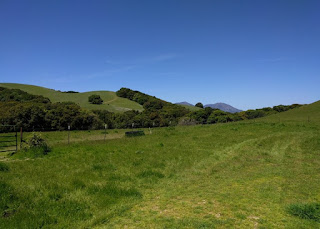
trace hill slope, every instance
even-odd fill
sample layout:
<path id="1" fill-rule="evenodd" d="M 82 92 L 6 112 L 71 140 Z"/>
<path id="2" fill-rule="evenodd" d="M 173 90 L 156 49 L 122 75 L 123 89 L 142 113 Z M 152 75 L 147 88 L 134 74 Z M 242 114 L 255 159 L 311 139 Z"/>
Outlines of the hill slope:
<path id="1" fill-rule="evenodd" d="M 203 107 L 209 107 L 222 110 L 223 111 L 232 113 L 236 113 L 241 111 L 243 110 L 240 110 L 236 108 L 235 108 L 230 105 L 223 103 L 217 103 L 213 104 L 208 104 Z"/>
<path id="2" fill-rule="evenodd" d="M 280 120 L 282 122 L 309 122 L 307 121 L 314 122 L 320 124 L 320 101 L 318 101 L 311 104 L 307 105 L 284 112 L 268 116 L 261 118 L 261 120 L 275 122 Z"/>
<path id="3" fill-rule="evenodd" d="M 69 101 L 74 102 L 78 104 L 82 107 L 91 110 L 97 109 L 102 110 L 107 110 L 113 112 L 122 112 L 130 110 L 137 110 L 142 111 L 143 109 L 141 105 L 135 102 L 131 101 L 127 99 L 118 97 L 115 92 L 109 91 L 93 91 L 81 93 L 66 93 L 60 92 L 55 90 L 37 86 L 31 85 L 22 84 L 6 83 L 0 83 L 0 87 L 4 87 L 12 89 L 19 89 L 35 95 L 41 95 L 48 98 L 53 102 L 64 102 Z M 93 94 L 101 95 L 99 96 L 104 100 L 103 104 L 99 105 L 90 104 L 88 101 L 88 97 Z"/>
<path id="4" fill-rule="evenodd" d="M 52 151 L 38 158 L 32 158 L 32 151 L 26 152 L 22 151 L 0 162 L 2 208 L 0 210 L 0 228 L 37 228 L 41 227 L 54 228 L 225 228 L 320 228 L 320 222 L 311 218 L 315 214 L 302 204 L 320 203 L 319 189 L 320 185 L 319 165 L 320 161 L 320 139 L 319 118 L 305 125 L 300 122 L 307 116 L 320 117 L 320 102 L 250 122 L 238 122 L 225 124 L 171 127 L 153 129 L 152 133 L 145 129 L 146 135 L 138 138 L 121 138 L 125 130 L 109 130 L 106 142 L 102 131 L 71 131 L 71 145 L 66 144 L 68 132 L 48 132 L 42 134 L 52 146 Z M 310 214 L 306 216 L 288 213 L 289 207 L 297 209 Z M 263 119 L 277 121 L 277 116 L 292 122 L 282 123 L 267 122 Z"/>
<path id="5" fill-rule="evenodd" d="M 176 104 L 188 109 L 188 110 L 193 111 L 197 111 L 201 109 L 201 108 L 195 106 L 190 103 L 186 102 L 181 102 L 177 103 L 174 104 Z"/>

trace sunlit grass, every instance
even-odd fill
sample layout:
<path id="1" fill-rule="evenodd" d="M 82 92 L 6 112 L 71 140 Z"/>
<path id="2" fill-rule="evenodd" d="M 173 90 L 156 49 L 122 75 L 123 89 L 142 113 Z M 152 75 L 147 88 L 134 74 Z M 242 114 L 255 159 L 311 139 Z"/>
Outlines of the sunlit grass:
<path id="1" fill-rule="evenodd" d="M 320 224 L 308 206 L 320 202 L 320 156 L 320 129 L 317 122 L 290 121 L 286 122 L 273 122 L 269 120 L 186 127 L 174 127 L 153 129 L 151 134 L 145 129 L 146 136 L 128 138 L 124 136 L 124 130 L 109 130 L 105 141 L 103 131 L 79 131 L 70 133 L 71 139 L 78 139 L 67 144 L 68 132 L 52 132 L 42 133 L 53 150 L 47 154 L 36 158 L 22 152 L 0 163 L 0 189 L 1 193 L 0 212 L 0 228 L 37 228 L 41 227 L 54 228 L 187 228 L 319 228 Z M 307 218 L 299 216 L 311 213 L 311 217 Z"/>
<path id="2" fill-rule="evenodd" d="M 82 107 L 90 110 L 99 109 L 104 109 L 113 112 L 122 112 L 130 110 L 143 110 L 142 106 L 135 102 L 131 101 L 127 99 L 118 97 L 115 92 L 109 91 L 95 91 L 80 93 L 63 93 L 55 90 L 37 86 L 23 84 L 5 83 L 0 83 L 0 87 L 6 87 L 12 89 L 19 89 L 27 92 L 31 94 L 41 95 L 48 98 L 53 102 L 67 102 L 69 101 L 74 102 Z M 88 101 L 88 97 L 93 94 L 100 95 L 104 102 L 100 105 L 90 104 Z"/>

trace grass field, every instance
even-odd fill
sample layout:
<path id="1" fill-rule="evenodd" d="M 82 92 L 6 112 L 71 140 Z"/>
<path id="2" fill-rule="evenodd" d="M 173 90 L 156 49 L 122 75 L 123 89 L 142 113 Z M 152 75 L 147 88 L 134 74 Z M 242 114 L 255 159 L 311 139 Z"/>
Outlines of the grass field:
<path id="1" fill-rule="evenodd" d="M 53 149 L 48 155 L 32 158 L 32 152 L 21 152 L 0 162 L 0 212 L 0 228 L 185 228 L 320 228 L 319 212 L 312 213 L 315 217 L 309 217 L 310 214 L 296 216 L 290 213 L 303 204 L 315 204 L 320 203 L 320 116 L 320 102 L 310 105 L 280 114 L 280 123 L 278 115 L 252 121 L 212 125 L 202 125 L 187 127 L 173 127 L 153 129 L 152 133 L 141 137 L 129 138 L 123 137 L 124 130 L 108 130 L 108 139 L 104 141 L 102 131 L 80 131 L 72 133 L 74 140 L 78 135 L 78 140 L 69 145 L 66 142 L 67 132 L 42 133 Z M 313 117 L 308 123 L 308 115 Z"/>
<path id="2" fill-rule="evenodd" d="M 93 91 L 81 93 L 63 93 L 55 90 L 37 86 L 22 84 L 4 83 L 0 83 L 0 87 L 4 87 L 12 89 L 19 89 L 35 95 L 41 95 L 48 98 L 53 102 L 64 102 L 69 101 L 74 102 L 84 108 L 92 110 L 95 109 L 104 109 L 113 112 L 122 112 L 130 110 L 137 110 L 142 111 L 143 107 L 137 103 L 124 98 L 118 97 L 115 92 L 107 91 Z M 93 94 L 100 95 L 104 102 L 100 105 L 90 104 L 88 101 L 88 97 Z"/>
<path id="3" fill-rule="evenodd" d="M 298 109 L 293 109 L 286 112 L 280 113 L 279 113 L 275 115 L 268 116 L 261 118 L 261 121 L 282 122 L 294 122 L 292 123 L 301 122 L 307 122 L 320 123 L 320 101 L 318 101 L 314 103 L 306 106 L 303 106 Z"/>

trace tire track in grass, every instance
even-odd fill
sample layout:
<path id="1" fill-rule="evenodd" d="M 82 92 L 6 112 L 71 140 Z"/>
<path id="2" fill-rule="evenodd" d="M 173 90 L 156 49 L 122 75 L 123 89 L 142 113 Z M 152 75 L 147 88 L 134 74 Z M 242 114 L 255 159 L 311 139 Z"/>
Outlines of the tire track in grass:
<path id="1" fill-rule="evenodd" d="M 281 202 L 282 186 L 286 180 L 281 175 L 281 171 L 286 169 L 283 165 L 287 151 L 291 146 L 295 146 L 305 139 L 313 135 L 309 133 L 304 133 L 274 133 L 266 136 L 250 139 L 229 147 L 219 152 L 214 152 L 205 159 L 199 162 L 187 171 L 180 175 L 181 181 L 175 182 L 169 182 L 158 189 L 145 194 L 144 200 L 133 208 L 130 213 L 138 221 L 125 220 L 130 225 L 139 226 L 143 225 L 154 226 L 158 223 L 163 224 L 166 220 L 181 221 L 187 218 L 192 219 L 196 218 L 205 222 L 209 219 L 214 221 L 220 227 L 225 227 L 238 225 L 237 228 L 247 228 L 245 227 L 257 228 L 261 225 L 280 226 L 282 222 Z M 277 194 L 273 202 L 266 204 L 262 201 L 272 198 L 272 194 Z M 253 160 L 248 162 L 245 160 L 238 162 L 239 157 L 253 157 Z M 237 193 L 241 194 L 240 199 L 234 203 L 232 199 L 237 199 Z M 220 167 L 218 171 L 213 171 L 216 167 Z"/>

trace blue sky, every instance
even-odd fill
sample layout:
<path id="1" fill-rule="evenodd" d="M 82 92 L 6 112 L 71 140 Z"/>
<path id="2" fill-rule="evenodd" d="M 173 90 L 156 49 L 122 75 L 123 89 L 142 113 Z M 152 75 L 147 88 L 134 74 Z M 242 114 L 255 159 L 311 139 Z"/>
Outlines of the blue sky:
<path id="1" fill-rule="evenodd" d="M 122 87 L 127 87 L 147 93 L 172 102 L 188 101 L 192 103 L 201 102 L 205 104 L 219 102 L 228 103 L 240 109 L 258 108 L 280 104 L 309 103 L 320 100 L 320 1 L 316 0 L 250 0 L 223 0 L 216 1 L 197 0 L 191 1 L 187 0 L 105 1 L 31 1 L 0 0 L 0 82 L 8 82 L 34 84 L 60 90 L 75 90 L 79 91 L 102 90 L 115 91 Z"/>

